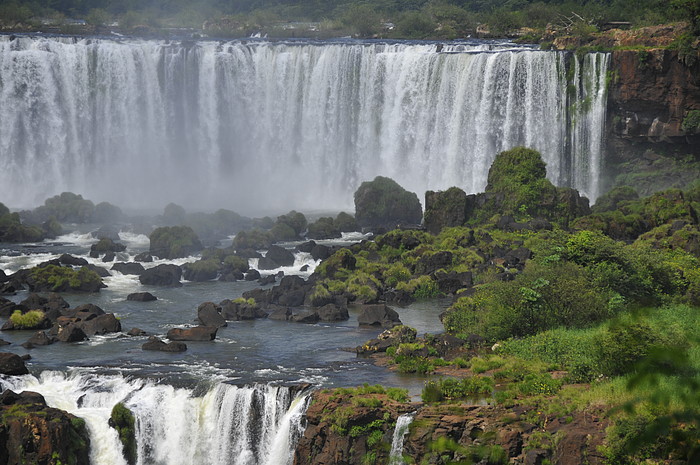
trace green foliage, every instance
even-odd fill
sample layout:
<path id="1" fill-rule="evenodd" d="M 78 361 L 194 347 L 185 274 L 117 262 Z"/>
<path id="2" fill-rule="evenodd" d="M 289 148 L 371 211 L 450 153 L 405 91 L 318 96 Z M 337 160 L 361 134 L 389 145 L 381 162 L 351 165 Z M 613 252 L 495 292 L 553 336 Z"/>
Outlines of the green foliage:
<path id="1" fill-rule="evenodd" d="M 135 434 L 135 419 L 133 414 L 124 404 L 120 402 L 113 407 L 110 417 L 110 425 L 116 429 L 119 435 L 120 440 L 124 448 L 124 455 L 130 465 L 136 464 L 137 458 L 137 446 Z"/>
<path id="2" fill-rule="evenodd" d="M 36 267 L 31 269 L 30 274 L 33 289 L 44 291 L 59 292 L 73 291 L 76 292 L 94 292 L 99 290 L 103 286 L 102 281 L 99 275 L 93 271 L 85 267 L 75 270 L 69 267 L 65 267 L 53 265 L 49 265 L 42 267 Z"/>
<path id="3" fill-rule="evenodd" d="M 422 218 L 422 208 L 416 194 L 405 190 L 397 183 L 389 178 L 378 176 L 372 181 L 363 182 L 354 194 L 354 198 L 356 214 L 356 220 L 359 226 L 367 226 L 371 227 L 384 226 L 394 227 L 398 224 L 419 224 Z"/>
<path id="4" fill-rule="evenodd" d="M 494 382 L 492 378 L 488 377 L 475 376 L 458 379 L 454 378 L 442 378 L 430 380 L 426 382 L 421 395 L 422 400 L 427 403 L 434 402 L 441 402 L 445 400 L 452 400 L 464 398 L 478 394 L 490 394 L 494 388 Z"/>
<path id="5" fill-rule="evenodd" d="M 238 250 L 247 249 L 257 250 L 262 249 L 266 249 L 273 243 L 272 238 L 270 233 L 258 229 L 254 229 L 249 231 L 241 231 L 236 234 L 233 240 L 232 245 L 233 248 Z"/>
<path id="6" fill-rule="evenodd" d="M 354 217 L 346 212 L 340 212 L 334 220 L 334 225 L 339 231 L 344 232 L 353 232 L 358 230 L 358 227 Z"/>
<path id="7" fill-rule="evenodd" d="M 8 208 L 1 204 L 3 208 L 0 208 L 0 242 L 37 242 L 43 240 L 45 233 L 42 229 L 34 226 L 30 226 L 23 224 L 18 213 L 10 213 Z M 53 232 L 55 230 L 53 224 L 48 224 Z"/>
<path id="8" fill-rule="evenodd" d="M 82 223 L 89 222 L 92 218 L 95 208 L 94 204 L 90 200 L 84 199 L 81 195 L 68 192 L 64 192 L 59 195 L 50 198 L 45 201 L 44 205 L 35 209 L 35 214 L 42 218 L 54 217 L 60 222 L 65 222 Z"/>
<path id="9" fill-rule="evenodd" d="M 423 39 L 432 35 L 437 26 L 430 16 L 428 16 L 421 12 L 415 11 L 410 11 L 403 14 L 396 25 L 396 32 L 402 37 L 409 39 Z"/>
<path id="10" fill-rule="evenodd" d="M 35 328 L 46 318 L 44 312 L 40 310 L 31 310 L 23 314 L 21 310 L 15 310 L 11 316 L 10 319 L 15 329 L 31 329 Z"/>
<path id="11" fill-rule="evenodd" d="M 690 110 L 684 118 L 681 126 L 683 131 L 689 134 L 695 134 L 700 133 L 700 110 Z"/>
<path id="12" fill-rule="evenodd" d="M 339 228 L 338 229 L 332 217 L 321 217 L 315 222 L 308 225 L 307 237 L 313 239 L 324 239 L 341 237 L 341 232 Z"/>
<path id="13" fill-rule="evenodd" d="M 438 288 L 437 282 L 435 281 L 427 275 L 422 275 L 417 278 L 411 280 L 407 282 L 399 282 L 396 286 L 397 290 L 408 292 L 416 299 L 424 299 L 435 298 L 441 294 Z"/>
<path id="14" fill-rule="evenodd" d="M 280 216 L 276 219 L 278 224 L 284 224 L 288 226 L 293 230 L 295 235 L 298 236 L 306 230 L 307 226 L 307 218 L 301 213 L 293 210 L 288 213 Z"/>
<path id="15" fill-rule="evenodd" d="M 186 257 L 202 249 L 202 245 L 198 237 L 191 227 L 187 226 L 173 226 L 171 227 L 160 227 L 155 229 L 150 236 L 150 253 L 161 258 L 173 259 Z"/>

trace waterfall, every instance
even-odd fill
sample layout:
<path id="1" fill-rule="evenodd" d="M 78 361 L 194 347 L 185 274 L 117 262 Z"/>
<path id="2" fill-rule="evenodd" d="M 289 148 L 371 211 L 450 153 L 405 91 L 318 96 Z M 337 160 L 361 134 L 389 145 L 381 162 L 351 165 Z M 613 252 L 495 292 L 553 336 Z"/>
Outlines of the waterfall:
<path id="1" fill-rule="evenodd" d="M 540 51 L 522 47 L 366 42 L 299 43 L 129 40 L 18 37 L 0 36 L 0 201 L 13 206 L 36 206 L 49 196 L 69 189 L 96 201 L 107 200 L 122 206 L 161 206 L 172 201 L 185 205 L 222 207 L 251 212 L 261 208 L 351 208 L 352 195 L 360 183 L 380 175 L 389 176 L 422 198 L 423 192 L 457 186 L 468 192 L 483 191 L 491 162 L 497 153 L 521 144 L 539 150 L 547 163 L 549 177 L 556 185 L 571 185 L 595 197 L 601 151 L 607 54 L 592 54 L 571 64 L 565 52 Z M 576 66 L 575 92 L 571 93 L 567 67 Z M 585 107 L 585 118 L 570 116 Z"/>
<path id="2" fill-rule="evenodd" d="M 415 416 L 416 412 L 405 414 L 398 417 L 393 435 L 389 459 L 389 465 L 404 465 L 405 463 L 402 456 L 404 439 L 408 432 L 408 428 Z"/>
<path id="3" fill-rule="evenodd" d="M 11 389 L 17 392 L 29 390 L 41 393 L 49 405 L 69 412 L 85 420 L 91 439 L 91 464 L 102 465 L 126 465 L 117 432 L 107 424 L 114 405 L 121 401 L 134 413 L 139 465 L 190 465 L 196 463 L 219 465 L 286 465 L 292 463 L 294 446 L 303 433 L 302 418 L 309 401 L 309 395 L 295 395 L 290 388 L 267 385 L 246 386 L 242 387 L 219 383 L 199 395 L 196 389 L 179 388 L 142 379 L 130 379 L 115 375 L 99 375 L 84 373 L 67 374 L 46 371 L 37 378 L 29 375 L 0 381 L 2 389 Z"/>

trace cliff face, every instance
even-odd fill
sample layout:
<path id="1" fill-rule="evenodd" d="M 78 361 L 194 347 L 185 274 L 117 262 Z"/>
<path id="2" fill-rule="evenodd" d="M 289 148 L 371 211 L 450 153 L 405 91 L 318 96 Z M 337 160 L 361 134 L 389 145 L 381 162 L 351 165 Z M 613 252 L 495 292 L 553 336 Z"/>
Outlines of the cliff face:
<path id="1" fill-rule="evenodd" d="M 686 135 L 681 128 L 682 121 L 690 110 L 700 110 L 700 60 L 695 59 L 690 67 L 680 59 L 678 51 L 659 49 L 653 49 L 648 51 L 622 50 L 612 52 L 611 69 L 613 80 L 609 93 L 609 112 L 612 136 L 627 139 L 643 138 L 654 142 L 661 141 L 671 142 L 675 138 L 682 138 L 676 143 L 685 143 Z"/>
<path id="2" fill-rule="evenodd" d="M 12 465 L 27 464 L 52 465 L 64 464 L 89 465 L 89 440 L 84 421 L 61 410 L 48 407 L 40 394 L 28 391 L 18 394 L 6 389 L 0 396 L 0 465 Z"/>

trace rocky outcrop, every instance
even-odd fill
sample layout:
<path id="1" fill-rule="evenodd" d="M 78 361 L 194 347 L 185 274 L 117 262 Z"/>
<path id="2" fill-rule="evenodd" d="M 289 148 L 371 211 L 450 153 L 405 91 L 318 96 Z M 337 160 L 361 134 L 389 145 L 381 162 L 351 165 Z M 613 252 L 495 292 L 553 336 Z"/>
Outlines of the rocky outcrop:
<path id="1" fill-rule="evenodd" d="M 172 341 L 210 341 L 215 339 L 218 329 L 216 326 L 195 326 L 197 327 L 185 328 L 172 328 L 167 333 L 167 338 Z"/>
<path id="2" fill-rule="evenodd" d="M 7 375 L 12 375 L 10 376 L 28 374 L 29 372 L 24 362 L 20 356 L 12 353 L 0 353 L 0 374 Z"/>
<path id="3" fill-rule="evenodd" d="M 169 352 L 183 352 L 187 350 L 187 346 L 185 343 L 177 341 L 166 343 L 157 337 L 155 336 L 150 336 L 147 342 L 142 345 L 142 350 L 160 351 Z"/>
<path id="4" fill-rule="evenodd" d="M 398 313 L 390 307 L 389 307 L 384 304 L 375 304 L 371 305 L 361 305 L 358 317 L 358 322 L 360 326 L 379 326 L 389 328 L 401 324 Z"/>
<path id="5" fill-rule="evenodd" d="M 397 183 L 389 178 L 378 176 L 372 181 L 363 182 L 354 195 L 355 208 L 356 214 L 355 218 L 358 226 L 375 230 L 383 228 L 389 230 L 394 229 L 399 225 L 411 225 L 420 224 L 422 217 L 422 208 L 416 194 L 405 190 Z"/>
<path id="6" fill-rule="evenodd" d="M 148 292 L 139 292 L 135 293 L 132 293 L 128 295 L 127 296 L 127 301 L 148 302 L 157 300 L 157 297 L 152 294 Z"/>
<path id="7" fill-rule="evenodd" d="M 223 327 L 227 326 L 226 320 L 220 313 L 221 308 L 212 302 L 207 302 L 200 304 L 197 310 L 197 317 L 203 326 L 219 327 Z"/>
<path id="8" fill-rule="evenodd" d="M 180 279 L 182 275 L 182 271 L 179 266 L 172 264 L 162 264 L 146 270 L 138 277 L 141 284 L 169 287 L 178 287 L 182 286 Z"/>
<path id="9" fill-rule="evenodd" d="M 90 465 L 89 455 L 90 443 L 84 420 L 58 409 L 48 407 L 44 399 L 40 394 L 28 391 L 19 394 L 7 389 L 0 396 L 0 463 L 11 465 L 28 464 L 63 464 Z"/>

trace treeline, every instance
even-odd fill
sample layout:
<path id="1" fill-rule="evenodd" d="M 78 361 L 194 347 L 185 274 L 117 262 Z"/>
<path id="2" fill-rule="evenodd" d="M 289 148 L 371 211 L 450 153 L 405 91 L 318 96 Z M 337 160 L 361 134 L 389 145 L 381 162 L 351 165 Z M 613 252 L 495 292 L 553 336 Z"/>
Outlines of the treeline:
<path id="1" fill-rule="evenodd" d="M 36 28 L 49 24 L 75 25 L 75 19 L 84 20 L 86 26 L 97 28 L 108 25 L 128 32 L 137 28 L 154 30 L 182 27 L 199 29 L 206 25 L 213 33 L 246 34 L 252 32 L 269 32 L 273 35 L 351 35 L 365 37 L 433 38 L 450 39 L 475 34 L 479 25 L 487 25 L 482 31 L 494 36 L 504 36 L 522 28 L 542 29 L 550 25 L 575 33 L 580 29 L 596 30 L 611 22 L 625 21 L 634 26 L 645 26 L 679 20 L 689 20 L 696 25 L 700 16 L 700 0 L 614 0 L 610 1 L 454 0 L 324 0 L 153 0 L 149 1 L 127 0 L 116 2 L 105 0 L 0 0 L 0 24 L 6 28 L 19 24 L 30 24 Z"/>

